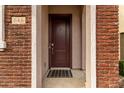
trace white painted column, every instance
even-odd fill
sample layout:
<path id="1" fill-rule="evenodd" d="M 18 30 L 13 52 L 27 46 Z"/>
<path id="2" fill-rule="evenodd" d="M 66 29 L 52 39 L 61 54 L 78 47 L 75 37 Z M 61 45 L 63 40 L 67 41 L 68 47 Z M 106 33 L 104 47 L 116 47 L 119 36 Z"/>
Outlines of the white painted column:
<path id="1" fill-rule="evenodd" d="M 32 8 L 32 58 L 31 56 L 32 60 L 32 67 L 31 65 L 32 69 L 32 75 L 31 84 L 32 88 L 36 88 L 36 77 L 37 79 L 36 74 L 36 68 L 37 64 L 35 63 L 37 63 L 37 59 L 35 58 L 37 58 L 36 49 L 36 31 L 37 33 L 36 24 L 37 26 L 36 21 L 36 9 L 37 11 L 36 5 L 33 5 Z"/>
<path id="2" fill-rule="evenodd" d="M 5 36 L 4 23 L 4 6 L 2 5 L 0 5 L 0 51 L 1 51 L 5 50 L 3 49 L 6 48 Z"/>
<path id="3" fill-rule="evenodd" d="M 41 26 L 42 18 L 41 20 L 42 16 L 41 14 L 42 12 L 42 6 L 40 5 L 33 5 L 32 8 L 32 81 L 31 79 L 32 83 L 32 88 L 39 88 L 43 87 L 42 78 L 42 59 L 41 61 L 42 56 L 42 52 L 41 50 L 42 48 L 41 43 L 42 45 L 41 37 L 42 33 L 41 32 L 41 28 L 42 24 Z"/>
<path id="4" fill-rule="evenodd" d="M 96 88 L 96 6 L 92 5 L 90 6 L 86 6 L 86 87 Z"/>
<path id="5" fill-rule="evenodd" d="M 91 13 L 91 88 L 96 88 L 96 6 L 95 5 L 91 5 L 91 11 L 90 9 Z"/>

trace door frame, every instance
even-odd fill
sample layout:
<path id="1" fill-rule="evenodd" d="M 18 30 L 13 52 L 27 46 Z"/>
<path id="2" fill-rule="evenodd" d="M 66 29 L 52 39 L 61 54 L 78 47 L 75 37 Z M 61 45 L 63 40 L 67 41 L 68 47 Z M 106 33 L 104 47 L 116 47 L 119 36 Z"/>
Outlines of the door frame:
<path id="1" fill-rule="evenodd" d="M 90 44 L 90 50 L 86 49 L 87 54 L 85 58 L 90 60 L 86 60 L 86 87 L 91 88 L 89 87 L 94 88 L 96 88 L 96 5 L 87 5 L 85 6 L 86 8 L 86 16 L 88 16 L 88 18 L 86 20 L 86 27 L 89 26 L 87 27 L 91 27 L 87 29 L 89 30 L 86 29 L 86 33 L 88 30 L 88 32 L 87 35 L 88 33 L 91 35 L 89 35 L 87 40 L 90 39 L 88 43 Z M 41 40 L 37 39 L 41 37 L 37 37 L 39 33 L 38 29 L 37 31 L 37 26 L 39 22 L 37 22 L 42 20 L 38 20 L 42 17 L 38 16 L 42 13 L 41 8 L 42 10 L 42 6 L 32 5 L 32 47 L 31 45 L 32 49 L 31 53 L 32 55 L 32 63 L 31 67 L 32 69 L 31 86 L 33 88 L 42 87 L 41 81 L 42 77 L 40 75 L 40 78 L 38 72 L 42 72 L 40 71 L 39 70 L 38 65 L 39 59 L 41 60 L 40 56 L 38 56 L 39 49 L 37 48 L 39 43 L 41 42 L 39 41 Z M 87 55 L 90 54 L 90 56 Z"/>
<path id="2" fill-rule="evenodd" d="M 49 22 L 48 25 L 49 23 L 48 30 L 48 35 L 49 33 L 48 38 L 49 41 L 47 42 L 50 42 L 51 32 L 52 27 L 51 29 L 51 23 L 52 19 L 51 21 L 52 17 L 69 17 L 69 22 L 70 20 L 69 25 L 69 67 L 72 68 L 72 14 L 48 14 L 48 18 Z M 49 54 L 49 69 L 51 66 L 51 56 L 50 51 Z M 49 49 L 47 50 L 49 51 Z M 49 44 L 48 43 L 48 45 L 49 45 Z"/>

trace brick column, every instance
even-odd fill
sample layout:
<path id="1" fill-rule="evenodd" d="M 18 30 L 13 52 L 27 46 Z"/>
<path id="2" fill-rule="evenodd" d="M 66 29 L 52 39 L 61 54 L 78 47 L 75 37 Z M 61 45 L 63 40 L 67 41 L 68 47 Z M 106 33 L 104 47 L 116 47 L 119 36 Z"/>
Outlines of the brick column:
<path id="1" fill-rule="evenodd" d="M 96 43 L 97 49 L 96 53 L 97 67 L 97 87 L 115 87 L 119 87 L 119 82 L 118 84 L 119 78 L 119 70 L 118 66 L 119 60 L 119 44 L 118 23 L 118 6 L 112 5 L 105 5 L 105 6 L 100 5 L 96 7 L 96 39 L 97 45 Z"/>
<path id="2" fill-rule="evenodd" d="M 5 40 L 7 44 L 7 48 L 3 51 L 0 52 L 0 87 L 31 87 L 31 6 L 5 6 Z M 12 24 L 12 22 L 11 18 L 14 17 L 18 17 L 24 16 L 22 17 L 26 17 L 26 24 Z"/>

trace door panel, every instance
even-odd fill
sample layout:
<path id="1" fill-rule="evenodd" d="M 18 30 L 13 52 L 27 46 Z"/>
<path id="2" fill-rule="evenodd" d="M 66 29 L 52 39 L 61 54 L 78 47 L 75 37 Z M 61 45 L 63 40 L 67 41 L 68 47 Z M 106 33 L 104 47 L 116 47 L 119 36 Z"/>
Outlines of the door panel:
<path id="1" fill-rule="evenodd" d="M 70 33 L 69 35 L 70 31 L 70 18 L 67 16 L 66 16 L 50 15 L 50 26 L 49 30 L 50 28 L 49 32 L 50 30 L 49 34 L 50 32 L 49 36 L 50 34 L 49 39 L 50 37 L 49 43 L 50 47 L 49 51 L 50 61 L 50 67 L 70 67 Z"/>

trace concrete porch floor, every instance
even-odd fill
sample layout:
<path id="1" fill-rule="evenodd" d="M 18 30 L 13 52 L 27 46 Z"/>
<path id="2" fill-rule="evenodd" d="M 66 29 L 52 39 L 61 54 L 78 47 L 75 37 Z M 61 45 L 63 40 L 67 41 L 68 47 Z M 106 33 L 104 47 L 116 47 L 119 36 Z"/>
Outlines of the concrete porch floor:
<path id="1" fill-rule="evenodd" d="M 47 78 L 46 75 L 43 83 L 44 88 L 85 88 L 85 71 L 79 70 L 71 70 L 73 75 L 73 78 Z"/>

